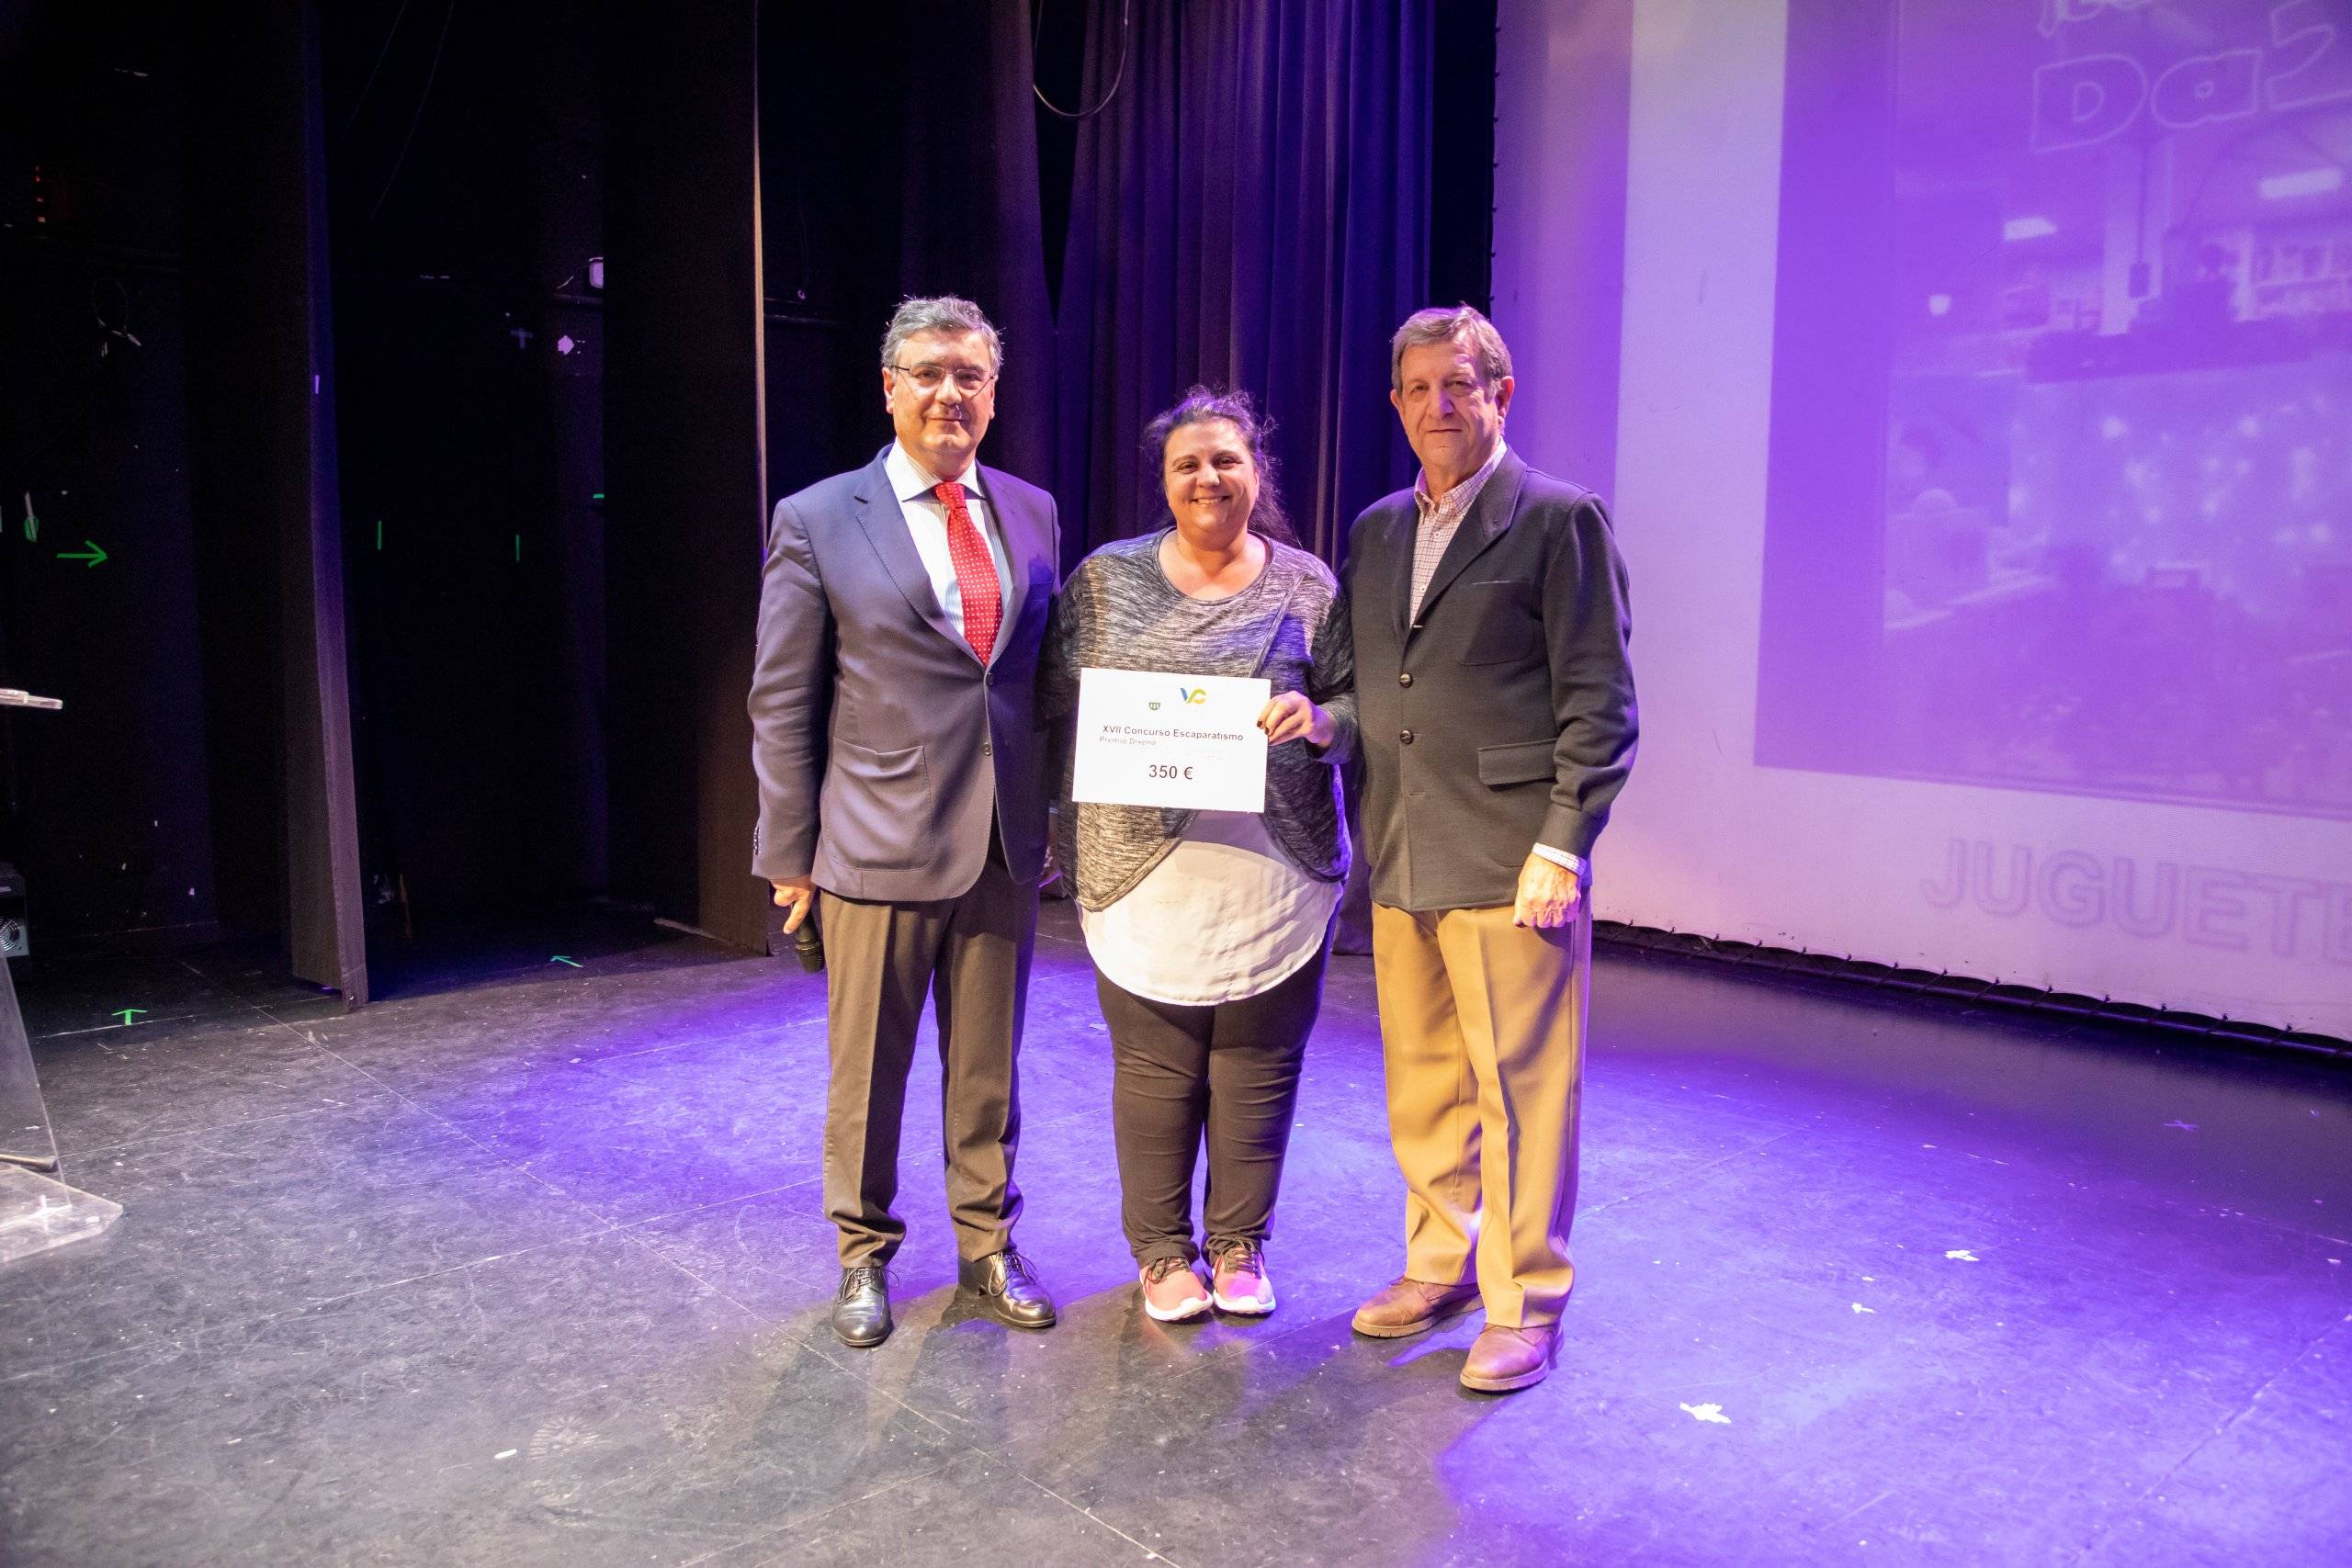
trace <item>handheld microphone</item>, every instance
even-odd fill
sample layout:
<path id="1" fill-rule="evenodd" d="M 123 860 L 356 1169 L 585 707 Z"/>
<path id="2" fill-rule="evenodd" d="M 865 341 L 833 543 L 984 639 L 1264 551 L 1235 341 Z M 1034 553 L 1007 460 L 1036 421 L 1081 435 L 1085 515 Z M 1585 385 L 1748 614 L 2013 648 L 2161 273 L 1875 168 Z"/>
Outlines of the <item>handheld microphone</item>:
<path id="1" fill-rule="evenodd" d="M 792 935 L 796 953 L 804 971 L 811 974 L 822 971 L 825 966 L 825 956 L 813 903 L 799 927 Z"/>

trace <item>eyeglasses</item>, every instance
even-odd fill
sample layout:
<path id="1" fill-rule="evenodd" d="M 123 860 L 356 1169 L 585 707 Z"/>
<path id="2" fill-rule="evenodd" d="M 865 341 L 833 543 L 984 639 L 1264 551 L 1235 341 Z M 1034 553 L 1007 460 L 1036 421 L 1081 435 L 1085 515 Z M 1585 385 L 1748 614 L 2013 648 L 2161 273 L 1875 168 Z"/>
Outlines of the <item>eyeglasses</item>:
<path id="1" fill-rule="evenodd" d="M 982 372 L 972 367 L 960 367 L 953 369 L 933 363 L 913 366 L 889 364 L 886 367 L 910 378 L 917 389 L 926 393 L 936 392 L 951 376 L 960 392 L 967 396 L 978 394 L 997 378 L 994 374 Z"/>

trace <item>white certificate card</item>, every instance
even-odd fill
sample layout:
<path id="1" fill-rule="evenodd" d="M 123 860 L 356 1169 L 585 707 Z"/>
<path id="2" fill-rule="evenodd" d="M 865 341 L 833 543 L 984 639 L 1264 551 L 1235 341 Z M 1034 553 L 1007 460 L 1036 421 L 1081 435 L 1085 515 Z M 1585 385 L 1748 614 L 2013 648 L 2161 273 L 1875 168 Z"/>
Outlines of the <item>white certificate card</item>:
<path id="1" fill-rule="evenodd" d="M 1194 809 L 1263 812 L 1268 741 L 1256 721 L 1271 696 L 1267 679 L 1205 676 L 1086 668 L 1081 670 L 1072 797 L 1082 802 Z"/>

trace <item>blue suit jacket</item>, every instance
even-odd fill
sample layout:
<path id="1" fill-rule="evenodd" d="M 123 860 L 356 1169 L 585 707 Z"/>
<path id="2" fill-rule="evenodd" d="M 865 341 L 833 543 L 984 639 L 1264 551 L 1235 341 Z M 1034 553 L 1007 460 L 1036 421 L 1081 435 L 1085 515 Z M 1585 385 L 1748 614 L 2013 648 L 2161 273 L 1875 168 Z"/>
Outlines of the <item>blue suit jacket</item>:
<path id="1" fill-rule="evenodd" d="M 1013 877 L 1033 884 L 1043 867 L 1046 788 L 1034 708 L 1037 660 L 1058 578 L 1058 521 L 1047 492 L 991 467 L 978 470 L 1009 559 L 1011 589 L 993 652 L 985 666 L 944 617 L 886 474 L 887 447 L 865 468 L 830 478 L 776 503 L 763 567 L 756 666 L 749 704 L 761 800 L 752 872 L 768 880 L 811 874 L 820 886 L 848 897 L 901 901 L 956 897 L 977 881 L 996 827 Z"/>

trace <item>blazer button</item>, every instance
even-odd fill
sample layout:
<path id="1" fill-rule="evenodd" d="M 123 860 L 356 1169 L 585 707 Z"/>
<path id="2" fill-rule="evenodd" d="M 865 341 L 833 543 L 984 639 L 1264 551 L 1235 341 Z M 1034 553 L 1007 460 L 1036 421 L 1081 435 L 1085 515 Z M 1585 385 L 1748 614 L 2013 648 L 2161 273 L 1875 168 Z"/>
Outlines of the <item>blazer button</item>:
<path id="1" fill-rule="evenodd" d="M 1398 682 L 1400 687 L 1410 687 L 1414 682 L 1413 675 L 1408 671 L 1400 671 Z"/>
<path id="2" fill-rule="evenodd" d="M 992 746 L 990 742 L 984 740 L 981 750 L 981 753 L 984 757 L 992 755 Z"/>
<path id="3" fill-rule="evenodd" d="M 1415 739 L 1414 731 L 1408 728 L 1399 731 L 1399 740 L 1401 744 L 1409 745 L 1413 743 Z"/>

